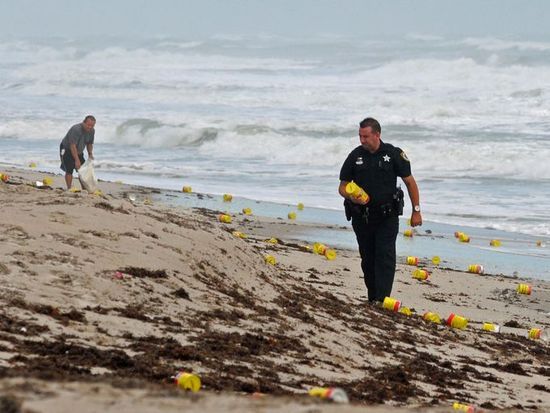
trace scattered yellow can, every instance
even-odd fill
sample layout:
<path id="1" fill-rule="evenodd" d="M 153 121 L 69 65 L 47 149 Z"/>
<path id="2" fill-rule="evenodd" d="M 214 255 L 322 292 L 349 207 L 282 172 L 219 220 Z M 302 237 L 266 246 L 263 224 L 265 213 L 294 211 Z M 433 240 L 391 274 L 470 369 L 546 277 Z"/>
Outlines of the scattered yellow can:
<path id="1" fill-rule="evenodd" d="M 247 207 L 242 209 L 242 213 L 246 215 L 251 215 L 252 213 L 252 209 Z"/>
<path id="2" fill-rule="evenodd" d="M 441 320 L 439 315 L 437 313 L 431 312 L 426 312 L 425 314 L 424 312 L 423 318 L 424 320 L 429 321 L 436 324 L 441 324 Z"/>
<path id="3" fill-rule="evenodd" d="M 468 272 L 470 273 L 479 274 L 483 274 L 484 272 L 484 268 L 482 265 L 478 264 L 472 264 L 468 266 Z"/>
<path id="4" fill-rule="evenodd" d="M 461 316 L 451 313 L 447 319 L 446 322 L 447 325 L 453 328 L 461 329 L 465 329 L 468 323 L 467 319 Z"/>
<path id="5" fill-rule="evenodd" d="M 223 194 L 223 201 L 226 202 L 231 202 L 233 198 L 234 197 L 230 194 Z"/>
<path id="6" fill-rule="evenodd" d="M 429 277 L 429 272 L 423 269 L 415 269 L 412 274 L 412 278 L 420 280 L 427 280 Z"/>
<path id="7" fill-rule="evenodd" d="M 461 403 L 457 402 L 454 402 L 453 405 L 453 409 L 461 412 L 468 413 L 475 413 L 476 409 L 475 406 Z"/>
<path id="8" fill-rule="evenodd" d="M 461 232 L 458 238 L 460 242 L 465 243 L 469 243 L 470 241 L 470 237 L 466 234 Z"/>
<path id="9" fill-rule="evenodd" d="M 265 255 L 267 256 L 264 256 L 265 261 L 267 264 L 274 265 L 276 264 L 276 260 L 273 256 L 269 255 Z"/>
<path id="10" fill-rule="evenodd" d="M 220 214 L 218 218 L 220 222 L 225 223 L 231 223 L 232 221 L 232 219 L 230 215 L 226 214 Z"/>
<path id="11" fill-rule="evenodd" d="M 432 259 L 432 263 L 437 266 L 438 265 L 440 264 L 441 260 L 439 256 L 433 256 Z"/>
<path id="12" fill-rule="evenodd" d="M 531 328 L 528 333 L 528 338 L 535 340 L 536 340 L 540 339 L 542 332 L 543 331 L 539 328 Z"/>
<path id="13" fill-rule="evenodd" d="M 530 295 L 532 291 L 532 289 L 531 285 L 527 284 L 519 284 L 517 287 L 517 292 L 520 294 Z"/>
<path id="14" fill-rule="evenodd" d="M 404 314 L 406 316 L 411 316 L 412 314 L 412 310 L 411 312 L 410 308 L 404 306 L 400 308 L 399 313 Z"/>
<path id="15" fill-rule="evenodd" d="M 326 249 L 325 253 L 324 254 L 327 260 L 332 260 L 336 259 L 337 255 L 336 251 L 332 249 Z"/>
<path id="16" fill-rule="evenodd" d="M 175 382 L 178 387 L 184 390 L 189 390 L 195 393 L 199 391 L 201 387 L 201 382 L 200 377 L 194 374 L 185 372 L 179 372 L 175 377 Z"/>
<path id="17" fill-rule="evenodd" d="M 501 245 L 501 241 L 497 239 L 494 239 L 490 241 L 490 246 L 496 247 L 500 247 Z"/>
<path id="18" fill-rule="evenodd" d="M 247 235 L 242 232 L 238 231 L 233 231 L 232 234 L 233 235 L 236 237 L 243 239 L 247 239 L 248 237 Z"/>
<path id="19" fill-rule="evenodd" d="M 53 185 L 53 179 L 50 177 L 44 177 L 42 181 L 42 182 L 45 186 L 49 186 Z"/>
<path id="20" fill-rule="evenodd" d="M 486 331 L 498 333 L 500 332 L 500 326 L 496 324 L 484 322 L 482 328 L 485 332 Z"/>
<path id="21" fill-rule="evenodd" d="M 401 305 L 401 302 L 391 297 L 385 297 L 383 303 L 383 308 L 387 309 L 391 311 L 398 312 Z"/>
<path id="22" fill-rule="evenodd" d="M 274 238 L 271 238 L 264 241 L 267 243 L 274 244 L 278 244 L 278 239 Z"/>
<path id="23" fill-rule="evenodd" d="M 404 237 L 407 237 L 412 238 L 413 236 L 413 230 L 411 229 L 405 229 L 403 233 Z"/>
<path id="24" fill-rule="evenodd" d="M 192 187 L 190 186 L 183 186 L 182 188 L 182 192 L 187 193 L 192 193 Z"/>
<path id="25" fill-rule="evenodd" d="M 298 203 L 297 205 L 297 209 L 300 211 L 302 211 L 304 208 L 304 204 L 302 203 Z"/>
<path id="26" fill-rule="evenodd" d="M 408 256 L 407 259 L 407 264 L 410 265 L 414 265 L 414 266 L 418 265 L 419 260 L 418 257 L 410 256 Z"/>
<path id="27" fill-rule="evenodd" d="M 292 220 L 296 219 L 296 212 L 292 211 L 290 212 L 289 212 L 287 216 L 288 216 L 288 219 Z"/>

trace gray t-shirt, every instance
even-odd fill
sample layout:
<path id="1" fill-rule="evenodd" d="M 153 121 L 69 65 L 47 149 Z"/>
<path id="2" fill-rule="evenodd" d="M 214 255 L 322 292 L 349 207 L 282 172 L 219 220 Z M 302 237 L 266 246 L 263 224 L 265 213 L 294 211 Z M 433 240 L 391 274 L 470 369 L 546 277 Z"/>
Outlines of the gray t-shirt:
<path id="1" fill-rule="evenodd" d="M 94 140 L 95 130 L 93 129 L 89 132 L 86 133 L 83 128 L 81 122 L 72 126 L 69 130 L 66 135 L 63 139 L 61 144 L 64 149 L 70 150 L 70 144 L 75 144 L 77 149 L 78 154 L 82 154 L 87 144 L 93 144 Z"/>

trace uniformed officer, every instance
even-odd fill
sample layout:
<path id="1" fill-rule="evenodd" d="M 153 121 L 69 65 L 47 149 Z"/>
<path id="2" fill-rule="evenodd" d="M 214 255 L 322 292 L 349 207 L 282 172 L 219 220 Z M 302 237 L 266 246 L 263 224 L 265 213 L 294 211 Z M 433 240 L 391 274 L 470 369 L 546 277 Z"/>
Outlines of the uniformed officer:
<path id="1" fill-rule="evenodd" d="M 403 202 L 403 193 L 397 186 L 397 176 L 401 177 L 407 188 L 413 209 L 410 221 L 412 227 L 422 225 L 419 198 L 419 190 L 411 171 L 409 160 L 403 150 L 381 141 L 381 127 L 378 121 L 372 118 L 367 118 L 360 122 L 359 137 L 361 145 L 354 149 L 348 156 L 341 169 L 339 191 L 340 195 L 345 198 L 346 215 L 351 222 L 358 242 L 361 259 L 361 265 L 370 302 L 381 301 L 391 294 L 396 265 L 396 240 L 399 225 L 398 216 L 402 214 Z M 350 197 L 345 190 L 346 185 L 353 181 L 368 193 L 370 199 L 366 202 Z"/>

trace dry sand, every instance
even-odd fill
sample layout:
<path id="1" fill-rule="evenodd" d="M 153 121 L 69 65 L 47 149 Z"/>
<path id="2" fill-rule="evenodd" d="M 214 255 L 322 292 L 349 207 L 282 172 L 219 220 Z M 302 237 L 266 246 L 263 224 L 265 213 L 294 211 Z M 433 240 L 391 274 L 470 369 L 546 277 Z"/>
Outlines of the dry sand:
<path id="1" fill-rule="evenodd" d="M 430 283 L 411 279 L 413 267 L 399 264 L 393 295 L 415 311 L 409 318 L 367 304 L 357 251 L 339 250 L 335 262 L 305 251 L 292 235 L 301 224 L 240 215 L 230 224 L 218 223 L 216 211 L 175 209 L 148 202 L 151 189 L 101 182 L 102 196 L 62 191 L 62 176 L 54 176 L 54 189 L 36 189 L 31 183 L 46 176 L 40 172 L 2 169 L 12 176 L 10 184 L 0 183 L 0 302 L 0 412 L 89 412 L 272 411 L 325 412 L 384 411 L 448 411 L 455 400 L 493 409 L 550 411 L 550 344 L 525 338 L 530 327 L 549 328 L 550 284 L 539 280 L 526 280 L 534 286 L 532 296 L 518 295 L 514 289 L 521 280 L 502 276 L 480 275 L 434 268 Z M 343 407 L 306 397 L 307 388 L 318 385 L 340 386 L 346 390 L 352 403 Z M 451 311 L 471 319 L 464 332 L 422 321 L 420 315 L 429 309 L 446 318 Z M 169 378 L 179 370 L 193 371 L 202 377 L 203 389 L 194 396 L 176 389 Z M 480 331 L 485 320 L 503 325 L 501 334 Z M 264 262 L 265 253 L 277 258 L 275 267 Z M 264 242 L 270 235 L 282 239 L 277 246 Z M 245 231 L 249 239 L 235 238 L 233 230 Z"/>

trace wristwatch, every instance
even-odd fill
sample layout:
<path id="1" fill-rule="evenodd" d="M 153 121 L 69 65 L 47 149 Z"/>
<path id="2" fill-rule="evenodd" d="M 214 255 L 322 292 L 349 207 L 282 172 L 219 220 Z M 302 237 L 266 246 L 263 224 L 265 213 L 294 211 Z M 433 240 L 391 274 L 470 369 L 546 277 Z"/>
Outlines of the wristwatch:
<path id="1" fill-rule="evenodd" d="M 413 209 L 414 209 L 415 212 L 420 212 L 420 207 L 419 205 L 415 205 Z"/>

